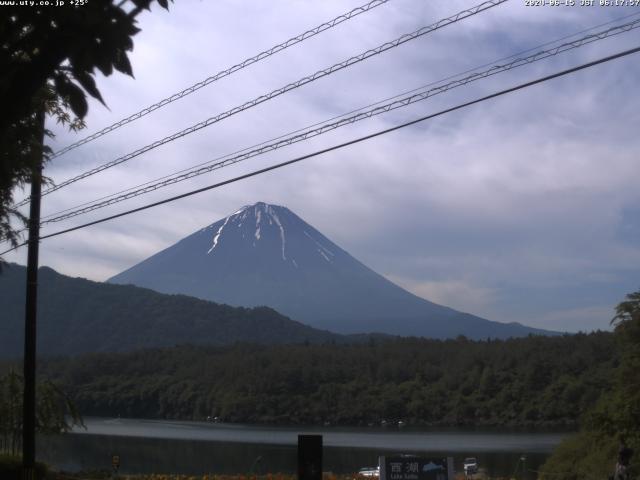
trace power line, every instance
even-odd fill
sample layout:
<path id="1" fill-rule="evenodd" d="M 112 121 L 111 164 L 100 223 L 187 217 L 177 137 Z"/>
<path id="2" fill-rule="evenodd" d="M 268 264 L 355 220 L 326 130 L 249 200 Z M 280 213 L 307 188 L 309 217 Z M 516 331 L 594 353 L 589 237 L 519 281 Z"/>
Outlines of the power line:
<path id="1" fill-rule="evenodd" d="M 260 147 L 253 150 L 249 147 L 239 151 L 196 166 L 126 190 L 52 214 L 48 215 L 46 223 L 57 222 L 135 197 L 151 191 L 213 171 L 270 151 L 322 134 L 334 129 L 429 98 L 435 95 L 480 79 L 549 57 L 580 46 L 634 29 L 640 26 L 640 19 L 623 25 L 617 26 L 556 47 L 525 58 L 516 59 L 508 64 L 495 66 L 486 71 L 477 73 L 425 92 L 421 92 L 366 112 L 362 112 L 352 117 L 344 118 L 332 124 L 326 124 L 332 119 L 276 138 L 277 142 L 269 144 L 264 142 L 253 147 Z M 228 159 L 203 168 L 198 168 L 226 157 Z M 287 135 L 307 130 L 302 134 L 287 138 Z M 321 128 L 310 130 L 314 126 L 323 124 Z M 407 93 L 418 92 L 418 88 Z M 400 98 L 401 94 L 391 98 Z M 344 117 L 349 114 L 345 114 L 336 118 Z M 98 203 L 101 199 L 106 201 Z M 83 208 L 86 204 L 91 206 Z M 232 157 L 235 153 L 240 154 Z M 65 215 L 61 214 L 72 211 Z"/>
<path id="2" fill-rule="evenodd" d="M 40 239 L 50 238 L 98 224 L 145 210 L 236 182 L 274 170 L 314 157 L 355 144 L 440 116 L 516 91 L 604 63 L 636 53 L 640 52 L 640 47 L 637 47 L 574 67 L 502 90 L 497 92 L 420 118 L 336 145 L 277 164 L 201 188 L 140 207 L 83 224 L 46 235 L 41 236 Z M 29 243 L 25 242 L 1 253 L 3 255 Z"/>
<path id="3" fill-rule="evenodd" d="M 210 164 L 214 161 L 263 145 L 270 141 L 274 141 L 285 137 L 329 122 L 380 104 L 423 89 L 480 69 L 503 61 L 508 60 L 533 51 L 559 42 L 567 39 L 628 18 L 640 15 L 640 11 L 608 21 L 553 40 L 483 64 L 429 83 L 413 89 L 352 110 L 332 117 L 323 121 L 312 124 L 282 135 L 236 151 L 209 161 L 203 162 L 194 166 L 155 179 L 90 201 L 84 202 L 78 205 L 61 210 L 53 214 L 50 214 L 43 218 L 51 217 L 95 202 L 113 197 L 150 184 L 156 181 L 163 180 L 175 175 L 189 171 L 195 168 Z"/>
<path id="4" fill-rule="evenodd" d="M 74 149 L 109 133 L 125 125 L 141 118 L 173 102 L 183 98 L 212 83 L 273 55 L 342 23 L 388 2 L 390 0 L 373 0 L 333 19 L 257 54 L 227 69 L 221 71 L 154 104 L 76 142 L 67 146 L 52 154 L 50 158 L 58 157 Z"/>
<path id="5" fill-rule="evenodd" d="M 407 106 L 472 82 L 542 60 L 579 47 L 623 33 L 640 27 L 640 18 L 636 20 L 601 31 L 586 36 L 522 58 L 517 58 L 506 64 L 495 65 L 490 68 L 433 88 L 425 90 L 429 85 L 418 89 L 411 90 L 407 96 L 402 97 L 403 94 L 393 97 L 394 101 L 351 116 L 344 115 L 337 121 L 329 123 L 332 119 L 322 123 L 320 127 L 311 126 L 279 137 L 270 141 L 224 156 L 189 169 L 178 172 L 124 191 L 49 215 L 43 219 L 43 224 L 58 222 L 124 201 L 219 169 L 227 167 L 265 153 L 318 136 L 344 126 Z"/>
<path id="6" fill-rule="evenodd" d="M 500 62 L 515 58 L 519 56 L 579 35 L 632 17 L 639 16 L 640 12 L 636 12 L 613 19 L 553 40 L 515 53 L 449 76 L 441 79 L 394 96 L 386 98 L 350 111 L 293 131 L 268 140 L 236 151 L 209 161 L 203 162 L 192 167 L 187 168 L 126 189 L 61 210 L 43 217 L 45 219 L 82 207 L 93 204 L 101 200 L 106 200 L 142 187 L 153 184 L 155 182 L 167 179 L 176 175 L 188 172 L 196 168 L 211 164 L 212 162 L 264 145 L 268 142 L 278 140 L 290 135 L 336 120 L 351 114 L 357 113 L 365 109 L 379 105 L 389 101 L 397 99 L 404 95 L 417 92 L 423 89 L 480 69 Z M 624 26 L 614 28 L 623 28 Z"/>
<path id="7" fill-rule="evenodd" d="M 456 74 L 450 75 L 442 79 L 430 83 L 395 96 L 387 98 L 344 114 L 334 117 L 328 121 L 347 115 L 351 113 L 355 113 L 363 109 L 371 107 L 399 97 L 403 95 L 415 92 L 427 87 L 435 85 L 443 82 L 480 69 L 496 63 L 508 60 L 525 54 L 533 51 L 559 42 L 579 35 L 604 26 L 609 25 L 628 18 L 640 15 L 640 12 L 629 14 L 610 21 L 595 25 L 586 29 L 556 39 L 539 45 L 510 55 L 475 67 Z"/>
<path id="8" fill-rule="evenodd" d="M 176 140 L 260 104 L 293 90 L 374 56 L 449 25 L 470 17 L 509 0 L 488 0 L 469 9 L 464 10 L 450 17 L 441 20 L 431 25 L 423 27 L 411 33 L 403 35 L 391 41 L 327 68 L 316 72 L 297 81 L 258 97 L 241 105 L 203 121 L 156 141 L 130 153 L 92 169 L 47 189 L 42 192 L 43 196 L 53 192 L 68 185 L 130 160 L 153 149 Z M 30 199 L 26 198 L 14 206 L 14 208 L 25 205 Z"/>
<path id="9" fill-rule="evenodd" d="M 421 90 L 440 83 L 500 62 L 515 58 L 519 56 L 579 35 L 632 17 L 639 16 L 640 12 L 636 12 L 605 22 L 527 49 L 475 67 L 456 74 L 450 75 L 444 78 L 391 97 L 386 98 L 373 103 L 330 118 L 259 143 L 193 166 L 117 192 L 107 195 L 46 215 L 42 219 L 48 219 L 79 208 L 93 204 L 102 200 L 107 200 L 143 187 L 149 186 L 153 184 L 193 170 L 219 160 L 266 145 L 267 143 L 282 139 L 286 137 L 327 123 L 384 103 Z M 636 22 L 628 22 L 630 23 L 610 28 L 607 32 L 616 29 L 621 29 Z M 612 32 L 609 36 L 617 34 Z M 26 230 L 18 230 L 19 233 Z"/>

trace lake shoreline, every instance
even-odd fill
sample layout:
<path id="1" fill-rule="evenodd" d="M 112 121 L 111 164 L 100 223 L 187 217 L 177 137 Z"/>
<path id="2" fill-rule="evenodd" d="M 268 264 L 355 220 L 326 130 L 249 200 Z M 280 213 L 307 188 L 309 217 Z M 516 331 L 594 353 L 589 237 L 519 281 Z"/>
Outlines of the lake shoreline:
<path id="1" fill-rule="evenodd" d="M 217 442 L 296 446 L 298 434 L 318 434 L 323 436 L 324 445 L 328 447 L 371 448 L 384 448 L 397 451 L 422 447 L 432 451 L 451 452 L 450 444 L 456 443 L 456 451 L 468 450 L 479 451 L 518 451 L 525 445 L 532 451 L 548 453 L 572 431 L 526 431 L 519 429 L 468 429 L 451 427 L 432 429 L 404 428 L 311 426 L 302 428 L 294 426 L 281 427 L 276 426 L 202 422 L 190 421 L 88 417 L 84 420 L 87 429 L 75 426 L 70 433 L 83 436 L 89 435 Z M 462 434 L 465 441 L 459 439 Z"/>
<path id="2" fill-rule="evenodd" d="M 284 428 L 238 424 L 215 424 L 204 422 L 189 422 L 87 417 L 87 429 L 57 436 L 39 436 L 38 441 L 38 458 L 57 469 L 72 472 L 110 469 L 112 455 L 118 455 L 121 460 L 120 473 L 133 475 L 154 473 L 194 475 L 214 474 L 219 475 L 283 473 L 294 473 L 297 468 L 297 434 L 308 433 L 321 434 L 323 438 L 323 470 L 340 474 L 350 474 L 362 468 L 376 465 L 380 455 L 410 454 L 437 457 L 452 456 L 460 469 L 463 458 L 470 456 L 477 457 L 481 466 L 493 476 L 510 475 L 523 454 L 527 457 L 527 467 L 537 468 L 545 462 L 553 449 L 568 433 L 466 431 L 452 428 L 427 431 L 332 427 L 299 428 L 293 427 Z M 250 473 L 247 466 L 253 466 Z"/>
<path id="3" fill-rule="evenodd" d="M 517 423 L 509 424 L 484 423 L 468 424 L 456 424 L 444 423 L 414 424 L 405 422 L 401 427 L 394 422 L 387 422 L 387 424 L 319 424 L 275 422 L 238 422 L 212 421 L 204 419 L 139 417 L 86 415 L 84 419 L 90 421 L 128 421 L 163 424 L 190 424 L 204 426 L 231 428 L 244 428 L 289 430 L 320 431 L 339 431 L 343 430 L 369 432 L 416 432 L 423 433 L 446 432 L 494 433 L 555 434 L 569 434 L 576 433 L 579 428 L 579 424 L 575 422 L 564 422 L 521 424 Z"/>

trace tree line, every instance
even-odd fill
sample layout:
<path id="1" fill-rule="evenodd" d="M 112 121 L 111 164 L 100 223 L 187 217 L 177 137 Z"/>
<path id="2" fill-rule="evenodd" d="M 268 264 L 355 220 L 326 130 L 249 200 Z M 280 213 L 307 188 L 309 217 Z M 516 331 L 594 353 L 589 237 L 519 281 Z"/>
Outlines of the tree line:
<path id="1" fill-rule="evenodd" d="M 162 349 L 150 349 L 127 353 L 106 353 L 42 360 L 39 376 L 54 381 L 73 401 L 83 415 L 202 420 L 215 417 L 230 422 L 301 425 L 379 425 L 383 423 L 417 425 L 573 426 L 614 383 L 614 371 L 620 360 L 613 333 L 598 332 L 554 337 L 533 336 L 508 340 L 470 341 L 463 337 L 453 340 L 401 338 L 346 345 L 327 343 L 271 346 L 244 344 L 222 347 L 184 346 Z"/>
<path id="2" fill-rule="evenodd" d="M 615 480 L 628 480 L 640 478 L 640 290 L 628 295 L 626 299 L 617 306 L 615 316 L 612 321 L 615 326 L 615 367 L 611 373 L 611 381 L 603 386 L 602 394 L 596 404 L 581 416 L 580 431 L 560 444 L 543 467 L 539 478 L 553 480 L 579 480 L 587 478 L 615 478 Z"/>
<path id="3" fill-rule="evenodd" d="M 19 455 L 22 445 L 23 423 L 23 401 L 24 381 L 21 375 L 10 368 L 0 379 L 0 455 L 5 454 L 13 456 Z M 68 396 L 55 384 L 50 381 L 45 380 L 38 383 L 36 390 L 36 432 L 43 434 L 55 434 L 68 431 L 75 425 L 83 426 L 83 422 L 81 416 Z M 0 464 L 0 473 L 2 473 L 2 468 Z"/>

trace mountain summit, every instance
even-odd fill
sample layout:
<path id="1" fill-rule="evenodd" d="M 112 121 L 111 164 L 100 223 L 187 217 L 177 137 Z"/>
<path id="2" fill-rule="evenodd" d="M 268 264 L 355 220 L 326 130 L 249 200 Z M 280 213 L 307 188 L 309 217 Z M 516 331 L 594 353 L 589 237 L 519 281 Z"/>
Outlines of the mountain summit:
<path id="1" fill-rule="evenodd" d="M 494 322 L 429 302 L 406 291 L 362 264 L 288 209 L 260 202 L 242 209 L 202 229 L 108 280 L 112 283 L 129 284 L 145 287 L 164 293 L 179 293 L 236 306 L 269 306 L 293 319 L 315 327 L 342 333 L 380 332 L 394 335 L 448 338 L 462 334 L 472 338 L 502 338 L 545 332 L 514 323 L 508 324 Z"/>

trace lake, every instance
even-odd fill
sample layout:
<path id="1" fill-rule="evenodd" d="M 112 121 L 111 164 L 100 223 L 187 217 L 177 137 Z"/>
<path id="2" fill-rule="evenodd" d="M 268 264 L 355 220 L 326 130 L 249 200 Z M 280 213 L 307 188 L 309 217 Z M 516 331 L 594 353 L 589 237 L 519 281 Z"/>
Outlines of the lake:
<path id="1" fill-rule="evenodd" d="M 460 469 L 463 457 L 476 456 L 481 466 L 493 475 L 512 475 L 516 467 L 523 469 L 521 457 L 525 456 L 526 470 L 536 470 L 567 433 L 494 430 L 475 431 L 460 429 L 361 428 L 315 427 L 278 427 L 198 422 L 125 419 L 86 418 L 87 430 L 75 428 L 71 434 L 38 438 L 38 459 L 63 470 L 72 471 L 110 468 L 112 454 L 118 454 L 121 460 L 120 473 L 178 473 L 191 474 L 214 473 L 292 473 L 296 471 L 296 454 L 297 436 L 302 433 L 323 434 L 323 458 L 324 470 L 336 473 L 353 473 L 362 467 L 376 465 L 379 455 L 399 453 L 455 457 L 456 469 Z"/>

